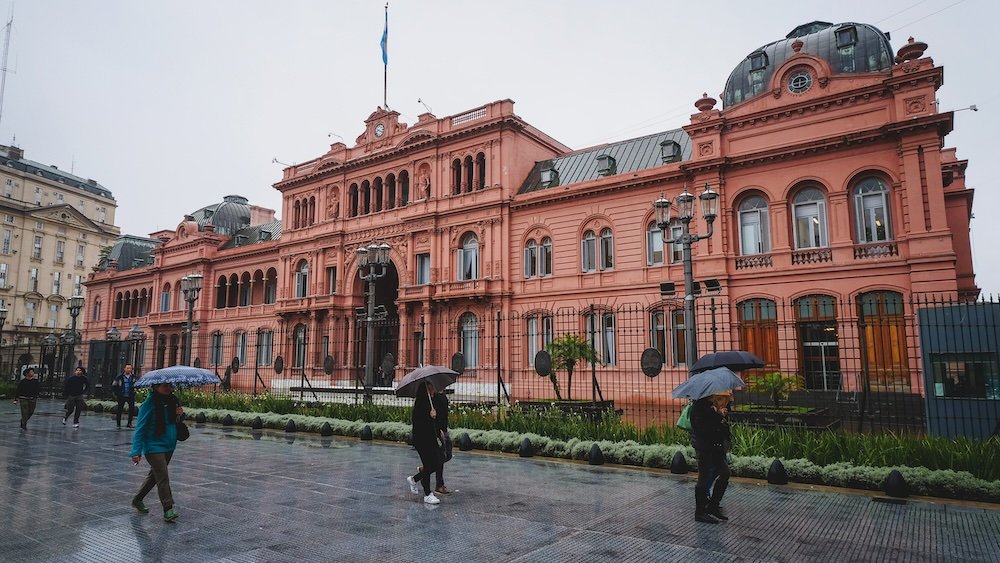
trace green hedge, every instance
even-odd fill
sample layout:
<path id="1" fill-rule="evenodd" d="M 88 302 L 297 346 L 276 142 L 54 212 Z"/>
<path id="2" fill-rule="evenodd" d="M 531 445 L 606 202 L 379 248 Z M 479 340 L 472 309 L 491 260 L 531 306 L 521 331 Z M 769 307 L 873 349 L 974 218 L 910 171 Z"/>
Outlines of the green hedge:
<path id="1" fill-rule="evenodd" d="M 782 461 L 790 480 L 797 482 L 875 490 L 879 490 L 886 476 L 894 469 L 899 469 L 915 494 L 982 501 L 1000 502 L 1000 481 L 981 479 L 969 472 L 902 465 L 874 466 L 843 461 L 821 465 L 807 459 L 766 455 L 742 455 L 736 451 L 730 464 L 735 476 L 764 479 L 772 462 L 777 457 Z M 455 439 L 463 432 L 468 434 L 476 449 L 517 453 L 524 439 L 528 437 L 537 455 L 576 460 L 587 460 L 592 444 L 599 444 L 607 463 L 668 469 L 676 452 L 681 451 L 691 466 L 698 466 L 693 449 L 686 443 L 646 444 L 631 440 L 596 440 L 576 437 L 562 439 L 531 432 L 473 428 L 452 424 L 452 434 Z M 250 426 L 255 417 L 260 416 L 266 428 L 284 429 L 289 419 L 294 421 L 297 429 L 317 433 L 324 423 L 329 423 L 335 435 L 357 436 L 365 425 L 371 426 L 374 438 L 389 441 L 407 441 L 411 428 L 409 421 L 389 420 L 367 422 L 362 419 L 350 420 L 301 414 L 202 408 L 188 403 L 186 407 L 190 418 L 203 412 L 209 422 L 220 422 L 229 414 L 238 426 Z M 105 401 L 89 401 L 89 406 L 101 405 L 105 409 L 111 409 L 116 403 Z"/>

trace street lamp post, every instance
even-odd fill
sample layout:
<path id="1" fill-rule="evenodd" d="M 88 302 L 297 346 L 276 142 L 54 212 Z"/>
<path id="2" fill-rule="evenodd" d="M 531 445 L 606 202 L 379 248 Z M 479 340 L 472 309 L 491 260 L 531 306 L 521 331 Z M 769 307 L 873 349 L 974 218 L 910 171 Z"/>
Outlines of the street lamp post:
<path id="1" fill-rule="evenodd" d="M 147 337 L 137 323 L 129 330 L 127 338 L 132 347 L 132 355 L 131 362 L 133 366 L 133 372 L 136 377 L 139 377 L 141 370 L 142 358 L 143 354 L 141 352 Z"/>
<path id="2" fill-rule="evenodd" d="M 42 347 L 41 364 L 43 375 L 48 374 L 49 393 L 54 396 L 56 392 L 54 388 L 54 367 L 53 362 L 48 360 L 48 355 L 51 351 L 54 360 L 54 351 L 59 341 L 58 337 L 54 333 L 50 333 L 42 339 Z"/>
<path id="3" fill-rule="evenodd" d="M 366 247 L 360 246 L 355 250 L 359 263 L 359 277 L 367 283 L 368 289 L 366 315 L 366 343 L 365 366 L 365 403 L 371 403 L 374 383 L 374 321 L 384 317 L 384 315 L 376 315 L 375 307 L 375 286 L 376 280 L 386 275 L 389 256 L 390 246 L 384 242 L 377 244 L 373 242 Z"/>
<path id="4" fill-rule="evenodd" d="M 193 273 L 186 276 L 181 279 L 181 287 L 184 299 L 187 303 L 187 319 L 185 329 L 185 345 L 183 361 L 184 365 L 191 365 L 191 353 L 193 342 L 193 316 L 194 304 L 198 299 L 202 286 L 202 282 L 203 276 L 198 273 Z"/>
<path id="5" fill-rule="evenodd" d="M 75 294 L 68 300 L 68 307 L 71 317 L 71 339 L 69 343 L 70 347 L 69 358 L 71 358 L 70 363 L 75 359 L 75 346 L 79 340 L 77 332 L 77 319 L 84 305 L 85 300 L 83 296 L 79 294 Z"/>
<path id="6" fill-rule="evenodd" d="M 682 233 L 678 238 L 668 239 L 670 226 L 672 201 L 662 195 L 653 203 L 656 216 L 656 221 L 666 244 L 682 243 L 685 292 L 684 324 L 685 328 L 685 359 L 689 368 L 693 365 L 697 358 L 697 343 L 695 329 L 694 307 L 695 301 L 691 251 L 692 244 L 711 237 L 714 231 L 713 225 L 717 214 L 719 194 L 706 183 L 704 192 L 700 195 L 702 214 L 708 225 L 708 233 L 701 235 L 690 232 L 690 223 L 694 216 L 694 204 L 695 196 L 689 192 L 685 186 L 684 191 L 675 198 L 678 212 L 677 218 L 682 222 Z"/>
<path id="7" fill-rule="evenodd" d="M 3 333 L 3 327 L 6 321 L 9 311 L 4 307 L 0 307 L 0 363 L 2 363 L 2 355 Z M 19 380 L 19 374 L 15 374 L 15 378 Z M 11 362 L 11 368 L 13 372 L 13 362 Z"/>
<path id="8" fill-rule="evenodd" d="M 115 327 L 113 327 L 106 332 L 105 355 L 105 366 L 101 389 L 102 399 L 105 395 L 106 389 L 110 386 L 114 376 L 113 369 L 117 364 L 116 360 L 118 357 L 117 351 L 118 343 L 121 339 L 121 332 Z"/>

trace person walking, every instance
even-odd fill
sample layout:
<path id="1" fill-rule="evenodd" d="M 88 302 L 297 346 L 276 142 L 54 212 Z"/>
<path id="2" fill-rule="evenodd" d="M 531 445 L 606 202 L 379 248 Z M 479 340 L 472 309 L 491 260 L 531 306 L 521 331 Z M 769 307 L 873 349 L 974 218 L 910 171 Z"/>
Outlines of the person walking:
<path id="1" fill-rule="evenodd" d="M 132 498 L 131 505 L 141 513 L 148 513 L 148 509 L 142 501 L 155 485 L 163 510 L 164 520 L 169 523 L 176 522 L 178 515 L 174 508 L 174 503 L 169 482 L 168 465 L 172 458 L 177 442 L 177 430 L 176 423 L 182 419 L 184 411 L 173 391 L 173 386 L 168 383 L 154 385 L 146 400 L 140 406 L 132 441 L 131 460 L 137 466 L 144 454 L 150 466 L 150 470 L 136 495 Z"/>
<path id="2" fill-rule="evenodd" d="M 447 444 L 448 438 L 448 423 L 449 401 L 443 390 L 432 395 L 432 405 L 436 413 L 435 422 L 435 428 L 440 438 L 441 444 Z M 443 478 L 443 473 L 444 463 L 440 463 L 438 469 L 435 473 L 435 492 L 439 494 L 446 495 L 450 494 L 451 490 L 446 487 Z"/>
<path id="3" fill-rule="evenodd" d="M 36 406 L 37 399 L 40 389 L 40 382 L 35 377 L 34 369 L 29 367 L 24 370 L 23 378 L 19 380 L 15 393 L 15 403 L 19 403 L 21 412 L 20 427 L 22 431 L 26 430 L 27 423 L 33 414 Z"/>
<path id="4" fill-rule="evenodd" d="M 89 382 L 86 376 L 86 371 L 81 365 L 74 369 L 74 375 L 66 379 L 64 386 L 64 394 L 67 399 L 65 407 L 66 413 L 61 422 L 65 425 L 70 416 L 73 415 L 73 424 L 74 428 L 78 428 L 81 413 L 86 409 L 86 403 L 84 399 L 86 393 L 89 388 Z"/>
<path id="5" fill-rule="evenodd" d="M 698 461 L 698 478 L 695 490 L 696 509 L 695 520 L 699 522 L 715 524 L 729 519 L 721 509 L 720 504 L 729 482 L 730 472 L 726 457 L 731 441 L 730 427 L 726 415 L 731 396 L 727 393 L 720 393 L 694 401 L 690 411 L 691 439 Z"/>
<path id="6" fill-rule="evenodd" d="M 122 411 L 127 402 L 128 407 L 127 428 L 133 428 L 133 413 L 135 406 L 135 390 L 134 386 L 136 379 L 133 373 L 133 367 L 131 363 L 126 363 L 123 369 L 123 373 L 117 376 L 112 383 L 112 389 L 117 401 L 116 425 L 121 429 Z"/>
<path id="7" fill-rule="evenodd" d="M 421 491 L 417 483 L 419 481 L 424 493 L 423 501 L 428 504 L 439 504 L 440 500 L 434 495 L 430 488 L 430 476 L 438 470 L 441 464 L 440 451 L 438 443 L 435 420 L 438 415 L 431 398 L 434 393 L 434 387 L 430 382 L 424 381 L 418 386 L 411 418 L 412 424 L 412 438 L 413 444 L 419 454 L 422 466 L 415 475 L 406 478 L 412 493 L 419 495 Z"/>

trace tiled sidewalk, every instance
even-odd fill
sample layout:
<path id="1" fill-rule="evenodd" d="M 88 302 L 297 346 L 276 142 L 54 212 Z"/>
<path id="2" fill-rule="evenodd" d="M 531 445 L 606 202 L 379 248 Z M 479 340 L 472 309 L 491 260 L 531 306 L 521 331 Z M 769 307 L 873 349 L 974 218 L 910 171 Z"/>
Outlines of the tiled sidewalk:
<path id="1" fill-rule="evenodd" d="M 732 521 L 718 525 L 695 524 L 692 515 L 694 477 L 462 451 L 446 466 L 446 482 L 457 492 L 431 508 L 410 493 L 403 478 L 419 464 L 415 452 L 405 446 L 271 431 L 254 439 L 246 429 L 225 430 L 213 425 L 192 429 L 192 439 L 181 444 L 169 469 L 180 519 L 174 524 L 163 523 L 155 492 L 146 498 L 152 512 L 140 516 L 128 504 L 149 466 L 133 467 L 128 458 L 131 431 L 117 430 L 110 415 L 85 415 L 80 429 L 60 425 L 59 402 L 42 401 L 24 434 L 18 428 L 17 407 L 6 400 L 0 406 L 0 460 L 7 476 L 0 490 L 0 560 L 5 561 L 494 561 L 745 561 L 1000 561 L 1000 510 L 967 508 L 947 503 L 910 502 L 905 505 L 875 503 L 866 495 L 808 491 L 743 482 L 732 483 L 725 502 Z"/>

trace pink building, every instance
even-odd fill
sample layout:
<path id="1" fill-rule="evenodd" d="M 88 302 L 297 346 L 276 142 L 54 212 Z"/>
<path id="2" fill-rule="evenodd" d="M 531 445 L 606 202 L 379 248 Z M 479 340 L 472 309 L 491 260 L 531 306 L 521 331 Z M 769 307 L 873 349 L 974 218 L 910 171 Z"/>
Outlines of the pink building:
<path id="1" fill-rule="evenodd" d="M 495 385 L 499 372 L 518 396 L 551 396 L 532 369 L 533 355 L 558 333 L 591 334 L 603 362 L 596 374 L 605 395 L 624 401 L 661 392 L 684 374 L 683 326 L 678 302 L 660 296 L 663 281 L 684 287 L 678 247 L 664 243 L 651 203 L 663 194 L 672 199 L 686 187 L 697 196 L 708 184 L 721 195 L 714 236 L 693 246 L 694 278 L 720 282 L 711 305 L 720 309 L 717 339 L 758 352 L 773 369 L 803 373 L 812 387 L 850 389 L 865 369 L 879 386 L 921 390 L 918 344 L 908 329 L 913 297 L 930 293 L 963 300 L 977 295 L 968 234 L 973 192 L 964 183 L 965 161 L 943 142 L 953 123 L 952 113 L 939 113 L 934 99 L 944 71 L 923 55 L 926 45 L 911 40 L 894 55 L 887 35 L 868 25 L 813 22 L 741 59 L 724 86 L 721 110 L 713 97 L 702 96 L 690 121 L 676 130 L 574 151 L 517 117 L 511 100 L 501 100 L 442 119 L 425 112 L 414 124 L 401 123 L 397 112 L 379 108 L 369 116 L 353 147 L 339 142 L 313 160 L 287 168 L 274 187 L 283 194 L 282 222 L 236 195 L 193 213 L 173 231 L 156 232 L 150 240 L 124 237 L 115 248 L 120 257 L 89 276 L 85 339 L 100 339 L 112 327 L 140 326 L 147 336 L 142 363 L 148 369 L 181 361 L 186 308 L 177 288 L 181 276 L 202 273 L 205 287 L 193 310 L 197 327 L 193 356 L 205 365 L 225 368 L 235 356 L 269 387 L 273 380 L 305 377 L 324 386 L 354 382 L 364 361 L 363 334 L 356 311 L 366 303 L 355 250 L 376 240 L 391 246 L 388 274 L 376 282 L 376 300 L 389 314 L 377 331 L 377 362 L 392 352 L 397 375 L 421 363 L 448 363 L 454 352 L 463 353 L 469 380 Z M 639 352 L 648 347 L 658 348 L 669 378 L 648 379 L 639 372 Z M 699 353 L 713 350 L 705 336 L 704 299 L 699 302 Z M 579 377 L 573 392 L 590 394 L 591 379 Z M 691 230 L 705 234 L 708 226 L 698 212 Z M 243 371 L 236 385 L 258 384 Z M 286 368 L 279 374 L 272 368 L 279 355 Z"/>

